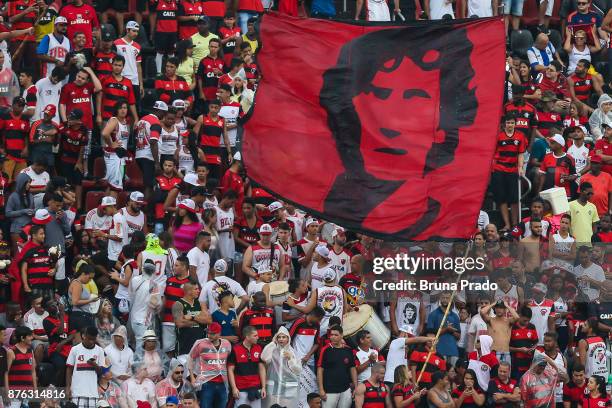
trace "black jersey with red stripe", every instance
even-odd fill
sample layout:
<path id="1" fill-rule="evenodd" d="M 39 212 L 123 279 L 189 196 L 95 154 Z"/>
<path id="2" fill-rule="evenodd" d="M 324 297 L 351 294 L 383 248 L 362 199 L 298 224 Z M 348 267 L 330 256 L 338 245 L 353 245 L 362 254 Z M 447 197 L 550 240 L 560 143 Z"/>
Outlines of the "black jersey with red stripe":
<path id="1" fill-rule="evenodd" d="M 107 120 L 114 116 L 114 111 L 116 103 L 120 100 L 126 100 L 130 105 L 134 105 L 136 100 L 133 89 L 132 83 L 127 77 L 122 77 L 118 81 L 114 76 L 110 75 L 103 80 L 101 80 L 102 84 L 102 115 L 103 119 Z"/>
<path id="2" fill-rule="evenodd" d="M 232 346 L 232 350 L 228 357 L 227 366 L 234 366 L 234 374 L 236 387 L 240 390 L 245 390 L 251 388 L 261 388 L 261 381 L 259 375 L 259 366 L 262 347 L 258 344 L 256 344 L 247 349 L 242 342 Z"/>
<path id="3" fill-rule="evenodd" d="M 561 186 L 565 187 L 568 197 L 571 196 L 570 185 L 570 181 L 561 182 L 561 176 L 568 176 L 576 173 L 575 162 L 573 157 L 564 153 L 562 156 L 558 157 L 553 153 L 545 154 L 544 160 L 543 158 L 539 171 L 545 177 L 543 189 L 548 189 L 557 186 Z"/>
<path id="4" fill-rule="evenodd" d="M 106 78 L 112 74 L 112 61 L 117 55 L 115 52 L 111 51 L 107 53 L 99 50 L 95 54 L 92 63 L 92 67 L 101 82 Z"/>
<path id="5" fill-rule="evenodd" d="M 370 381 L 367 380 L 363 382 L 366 388 L 364 395 L 363 408 L 385 408 L 386 398 L 388 393 L 388 389 L 385 384 L 381 382 L 378 386 L 373 385 Z"/>
<path id="6" fill-rule="evenodd" d="M 512 114 L 516 120 L 515 129 L 523 134 L 529 142 L 531 134 L 531 129 L 537 125 L 536 114 L 537 110 L 534 106 L 524 101 L 512 101 L 504 104 L 504 114 Z"/>
<path id="7" fill-rule="evenodd" d="M 21 162 L 25 161 L 25 158 L 21 158 L 21 152 L 25 147 L 30 128 L 29 120 L 24 119 L 22 115 L 14 115 L 11 111 L 0 114 L 0 129 L 4 142 L 4 147 L 7 155 L 12 159 Z"/>
<path id="8" fill-rule="evenodd" d="M 226 26 L 219 27 L 219 34 L 221 39 L 235 38 L 234 39 L 226 42 L 223 46 L 223 51 L 226 58 L 226 64 L 228 60 L 227 58 L 229 54 L 230 60 L 234 52 L 237 43 L 237 39 L 240 35 L 241 31 L 239 27 L 230 28 Z"/>
<path id="9" fill-rule="evenodd" d="M 26 352 L 21 351 L 17 346 L 13 346 L 12 348 L 15 357 L 8 372 L 8 381 L 11 389 L 29 389 L 34 387 L 32 374 L 33 362 L 33 355 L 32 351 L 29 347 Z"/>
<path id="10" fill-rule="evenodd" d="M 258 230 L 263 223 L 262 219 L 256 216 L 256 221 L 254 226 L 250 227 L 247 221 L 244 217 L 239 217 L 235 219 L 234 227 L 238 229 L 238 238 L 242 239 L 251 245 L 257 243 L 260 238 Z"/>
<path id="11" fill-rule="evenodd" d="M 75 164 L 78 162 L 79 155 L 82 148 L 88 144 L 88 131 L 84 126 L 74 129 L 70 127 L 62 125 L 60 128 L 61 155 L 59 155 L 59 159 L 64 163 Z"/>
<path id="12" fill-rule="evenodd" d="M 209 114 L 208 116 L 204 117 L 199 134 L 199 143 L 205 155 L 207 164 L 220 165 L 221 163 L 221 141 L 223 136 L 224 124 L 224 119 L 218 116 L 217 118 L 211 118 Z"/>
<path id="13" fill-rule="evenodd" d="M 207 56 L 201 60 L 197 73 L 198 78 L 201 80 L 203 92 L 206 99 L 209 100 L 215 99 L 218 89 L 219 75 L 214 72 L 214 69 L 224 70 L 225 66 L 225 62 L 220 57 L 214 58 Z"/>
<path id="14" fill-rule="evenodd" d="M 446 363 L 443 357 L 436 353 L 432 354 L 429 359 L 428 363 L 425 367 L 425 362 L 427 359 L 429 353 L 426 351 L 415 351 L 410 354 L 409 360 L 409 364 L 415 366 L 416 370 L 417 378 L 419 377 L 421 371 L 423 371 L 421 378 L 421 383 L 427 386 L 431 384 L 432 380 L 432 374 L 437 371 L 446 371 Z"/>
<path id="15" fill-rule="evenodd" d="M 49 271 L 53 266 L 53 262 L 48 252 L 48 249 L 43 245 L 39 245 L 32 243 L 32 246 L 24 254 L 21 261 L 27 263 L 27 277 L 30 288 L 42 289 L 44 290 L 53 289 L 53 277 L 49 275 Z"/>
<path id="16" fill-rule="evenodd" d="M 199 0 L 182 0 L 179 5 L 178 12 L 178 16 L 199 16 L 204 14 L 202 4 Z M 179 39 L 182 40 L 189 39 L 190 37 L 198 32 L 197 25 L 197 21 L 184 21 L 179 23 Z"/>
<path id="17" fill-rule="evenodd" d="M 532 323 L 528 323 L 525 327 L 521 326 L 516 322 L 512 327 L 511 332 L 510 347 L 517 348 L 525 347 L 530 348 L 536 346 L 538 342 L 538 334 L 536 328 Z M 513 352 L 511 353 L 512 363 L 512 367 L 522 374 L 528 370 L 531 364 L 533 353 Z"/>
<path id="18" fill-rule="evenodd" d="M 176 276 L 172 276 L 167 279 L 166 283 L 166 287 L 164 293 L 164 303 L 162 319 L 163 322 L 167 322 L 174 323 L 174 319 L 172 315 L 172 308 L 175 302 L 184 296 L 184 292 L 183 287 L 185 283 L 189 282 L 189 276 L 185 278 L 181 279 Z"/>
<path id="19" fill-rule="evenodd" d="M 169 104 L 178 99 L 186 101 L 192 104 L 193 98 L 189 85 L 185 79 L 181 76 L 177 76 L 173 79 L 168 78 L 166 75 L 159 75 L 156 79 L 154 84 L 157 95 L 157 99 L 166 101 Z"/>

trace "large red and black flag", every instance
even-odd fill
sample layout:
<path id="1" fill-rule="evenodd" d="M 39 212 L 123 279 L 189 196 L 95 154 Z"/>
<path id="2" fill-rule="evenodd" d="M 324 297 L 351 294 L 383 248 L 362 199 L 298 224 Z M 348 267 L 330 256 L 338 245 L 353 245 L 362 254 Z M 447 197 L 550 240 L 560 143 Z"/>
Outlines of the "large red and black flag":
<path id="1" fill-rule="evenodd" d="M 311 19 L 296 19 L 270 14 L 263 17 L 260 34 L 263 46 L 258 58 L 263 78 L 258 89 L 254 111 L 245 129 L 243 156 L 249 177 L 272 193 L 318 216 L 348 228 L 386 239 L 413 240 L 466 238 L 473 233 L 488 181 L 502 107 L 505 73 L 505 39 L 503 21 L 498 18 L 465 21 L 418 22 L 403 26 L 370 26 Z"/>

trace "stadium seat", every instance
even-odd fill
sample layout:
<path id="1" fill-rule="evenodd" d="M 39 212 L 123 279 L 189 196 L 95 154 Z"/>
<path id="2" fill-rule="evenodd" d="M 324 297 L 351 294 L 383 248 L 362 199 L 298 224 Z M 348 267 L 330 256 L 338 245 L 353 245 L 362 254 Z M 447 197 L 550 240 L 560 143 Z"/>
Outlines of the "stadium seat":
<path id="1" fill-rule="evenodd" d="M 135 190 L 142 191 L 144 187 L 142 175 L 141 171 L 136 162 L 133 160 L 127 162 L 126 167 L 126 173 L 127 179 L 124 186 L 126 190 L 134 191 Z"/>
<path id="2" fill-rule="evenodd" d="M 145 77 L 144 80 L 144 88 L 154 90 L 155 86 L 155 78 L 147 77 Z"/>
<path id="3" fill-rule="evenodd" d="M 533 46 L 533 37 L 530 31 L 526 30 L 516 30 L 512 32 L 510 38 L 511 49 L 513 53 L 519 54 L 522 58 L 526 58 L 527 50 Z"/>
<path id="4" fill-rule="evenodd" d="M 155 62 L 155 58 L 151 56 L 149 56 L 144 58 L 144 74 L 145 78 L 155 78 L 158 74 Z"/>
<path id="5" fill-rule="evenodd" d="M 86 203 L 86 210 L 87 212 L 94 208 L 95 208 L 101 203 L 101 199 L 106 195 L 104 191 L 88 191 L 86 194 L 85 205 Z"/>
<path id="6" fill-rule="evenodd" d="M 99 157 L 94 160 L 93 179 L 87 180 L 83 180 L 82 186 L 85 191 L 94 189 L 96 190 L 105 189 L 107 186 L 107 182 L 103 178 L 105 175 L 105 165 L 103 157 Z"/>
<path id="7" fill-rule="evenodd" d="M 539 21 L 539 10 L 538 6 L 539 2 L 536 0 L 525 0 L 523 7 L 523 14 L 521 18 L 521 22 L 522 26 L 532 27 L 537 25 Z"/>
<path id="8" fill-rule="evenodd" d="M 141 111 L 141 116 L 143 116 L 151 111 L 152 107 L 156 100 L 156 93 L 154 90 L 150 89 L 145 89 L 143 99 L 142 97 L 141 103 L 142 113 Z"/>

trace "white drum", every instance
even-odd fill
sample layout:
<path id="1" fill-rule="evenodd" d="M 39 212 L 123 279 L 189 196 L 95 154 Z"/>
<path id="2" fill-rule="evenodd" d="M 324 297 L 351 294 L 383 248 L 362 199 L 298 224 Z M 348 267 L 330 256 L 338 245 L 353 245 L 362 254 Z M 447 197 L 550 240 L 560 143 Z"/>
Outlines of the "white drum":
<path id="1" fill-rule="evenodd" d="M 351 338 L 360 331 L 365 330 L 370 332 L 372 339 L 372 346 L 380 351 L 389 343 L 391 336 L 390 330 L 387 327 L 377 315 L 370 305 L 364 304 L 359 306 L 359 310 L 350 312 L 344 315 L 342 325 L 344 336 L 348 342 L 356 346 L 356 342 Z"/>
<path id="2" fill-rule="evenodd" d="M 281 305 L 288 299 L 289 295 L 289 286 L 287 281 L 276 281 L 268 284 L 269 286 L 269 294 L 271 302 L 275 305 Z"/>

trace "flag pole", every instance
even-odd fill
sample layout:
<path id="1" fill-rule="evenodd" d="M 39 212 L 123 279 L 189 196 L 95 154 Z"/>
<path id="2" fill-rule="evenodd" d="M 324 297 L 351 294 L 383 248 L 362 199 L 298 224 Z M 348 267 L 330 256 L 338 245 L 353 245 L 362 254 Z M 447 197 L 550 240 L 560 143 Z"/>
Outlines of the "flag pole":
<path id="1" fill-rule="evenodd" d="M 429 351 L 426 357 L 425 362 L 420 372 L 415 384 L 415 389 L 417 389 L 423 375 L 431 357 L 436 348 L 438 341 L 447 318 L 450 312 L 453 302 L 455 296 L 461 279 L 461 274 L 457 274 L 457 278 L 455 282 L 455 287 L 451 294 L 451 297 L 447 306 L 441 322 L 438 329 L 435 337 L 433 340 L 432 346 Z M 471 247 L 471 241 L 467 246 L 464 257 L 465 259 Z"/>

